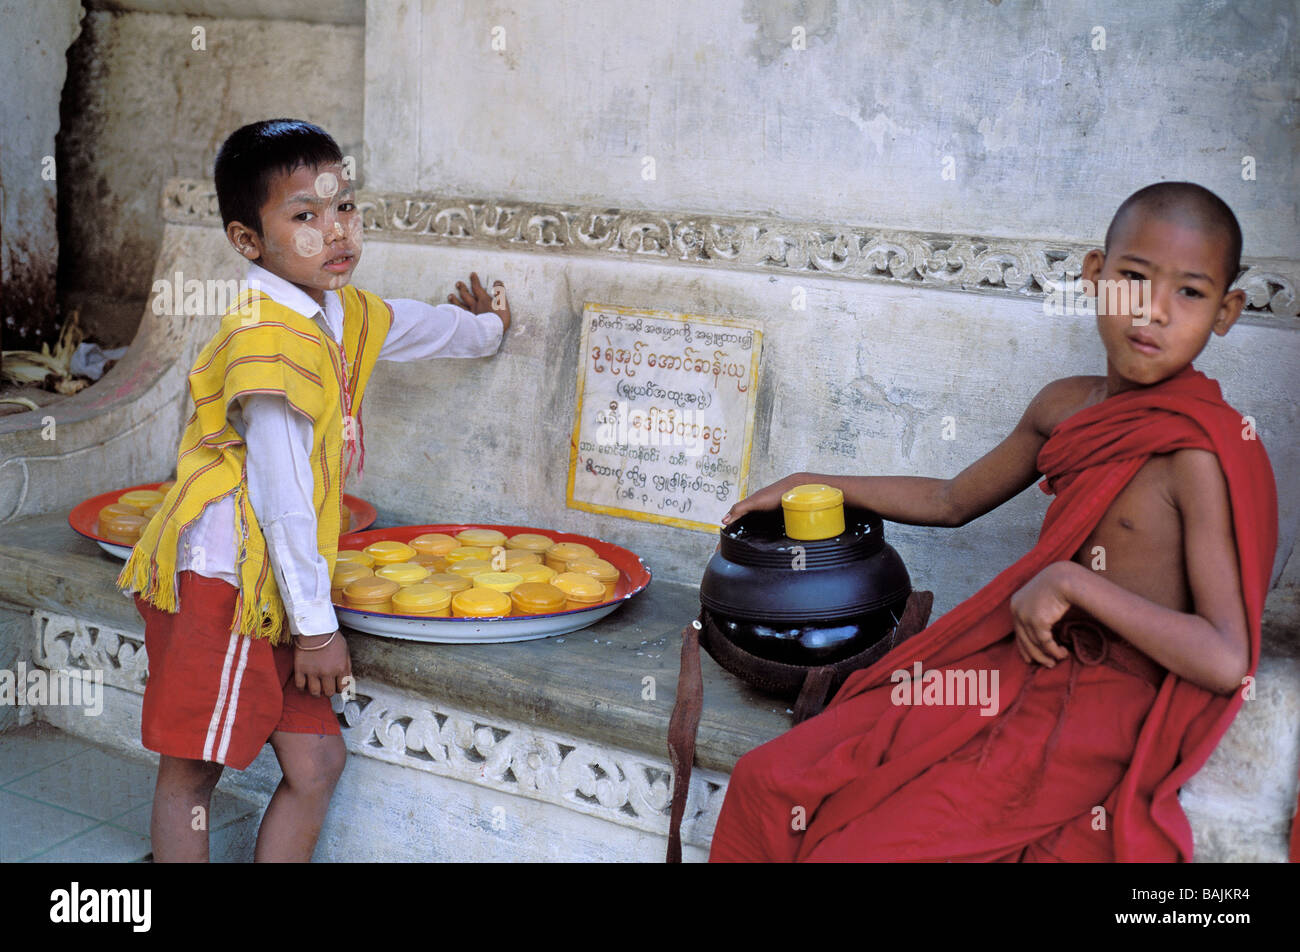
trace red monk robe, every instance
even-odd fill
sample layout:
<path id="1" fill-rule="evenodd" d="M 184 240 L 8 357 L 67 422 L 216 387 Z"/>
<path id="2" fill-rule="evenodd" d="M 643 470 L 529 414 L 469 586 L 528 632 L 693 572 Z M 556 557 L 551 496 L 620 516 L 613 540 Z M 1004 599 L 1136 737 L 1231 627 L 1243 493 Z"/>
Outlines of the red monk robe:
<path id="1" fill-rule="evenodd" d="M 1011 596 L 1052 562 L 1071 560 L 1118 494 L 1150 456 L 1188 447 L 1216 452 L 1227 483 L 1250 636 L 1250 675 L 1258 667 L 1261 618 L 1276 546 L 1277 506 L 1273 473 L 1262 445 L 1222 397 L 1218 384 L 1190 366 L 1159 385 L 1114 395 L 1060 423 L 1037 456 L 1044 492 L 1055 493 L 1034 549 L 971 597 L 872 666 L 851 676 L 824 712 L 743 757 L 733 773 L 712 841 L 710 860 L 828 860 L 1191 861 L 1192 832 L 1176 796 L 1180 786 L 1203 765 L 1243 703 L 1243 690 L 1220 696 L 1166 671 L 1156 687 L 1107 665 L 1082 665 L 1074 655 L 1050 669 L 1025 663 L 1014 647 Z M 895 670 L 912 671 L 916 660 L 926 669 L 997 670 L 1003 706 L 996 716 L 981 716 L 979 705 L 903 706 L 892 701 Z"/>

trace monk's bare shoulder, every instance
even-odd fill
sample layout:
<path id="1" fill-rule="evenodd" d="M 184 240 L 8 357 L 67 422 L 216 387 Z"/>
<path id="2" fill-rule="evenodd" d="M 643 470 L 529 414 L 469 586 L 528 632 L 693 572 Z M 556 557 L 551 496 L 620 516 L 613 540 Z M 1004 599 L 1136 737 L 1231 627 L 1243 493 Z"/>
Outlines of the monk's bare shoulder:
<path id="1" fill-rule="evenodd" d="M 1040 435 L 1046 440 L 1058 425 L 1073 414 L 1104 399 L 1106 379 L 1101 376 L 1088 375 L 1060 378 L 1044 386 L 1029 405 L 1027 413 Z"/>

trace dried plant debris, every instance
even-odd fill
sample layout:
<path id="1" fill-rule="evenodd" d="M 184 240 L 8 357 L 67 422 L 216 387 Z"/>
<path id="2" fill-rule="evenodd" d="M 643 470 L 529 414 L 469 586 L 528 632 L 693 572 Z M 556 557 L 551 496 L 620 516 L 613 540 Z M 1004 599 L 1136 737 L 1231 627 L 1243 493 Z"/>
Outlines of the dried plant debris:
<path id="1" fill-rule="evenodd" d="M 48 344 L 43 344 L 40 352 L 25 350 L 4 351 L 0 358 L 0 381 L 9 385 L 24 386 L 33 385 L 49 391 L 65 395 L 75 394 L 93 382 L 89 377 L 74 372 L 74 357 L 85 336 L 80 327 L 78 311 L 73 310 L 63 327 L 58 340 L 52 352 Z"/>

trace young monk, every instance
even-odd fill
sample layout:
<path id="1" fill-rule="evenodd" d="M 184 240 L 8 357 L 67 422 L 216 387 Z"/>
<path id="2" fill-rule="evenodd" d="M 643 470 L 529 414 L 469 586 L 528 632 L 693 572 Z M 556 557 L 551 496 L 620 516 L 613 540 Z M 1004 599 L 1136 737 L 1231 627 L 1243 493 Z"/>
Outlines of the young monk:
<path id="1" fill-rule="evenodd" d="M 734 770 L 712 842 L 711 860 L 963 860 L 968 861 L 1191 860 L 1193 839 L 1177 798 L 1178 787 L 1203 764 L 1238 710 L 1259 657 L 1261 615 L 1277 540 L 1276 488 L 1267 457 L 1249 422 L 1222 400 L 1218 385 L 1190 366 L 1212 334 L 1225 335 L 1243 309 L 1245 293 L 1229 289 L 1239 270 L 1241 234 L 1233 213 L 1216 195 L 1192 183 L 1161 183 L 1139 190 L 1121 205 L 1107 231 L 1104 249 L 1086 254 L 1082 276 L 1098 288 L 1096 325 L 1107 355 L 1105 375 L 1062 378 L 1043 387 L 1005 441 L 952 479 L 793 475 L 734 505 L 724 523 L 754 509 L 775 507 L 786 488 L 817 481 L 841 487 L 846 501 L 908 525 L 960 526 L 988 512 L 1045 476 L 1043 489 L 1054 495 L 1035 548 L 977 593 L 871 667 L 853 674 L 823 713 L 743 757 Z M 943 694 L 951 672 L 997 673 L 1000 697 L 993 713 L 976 699 Z M 1132 292 L 1128 305 L 1109 313 L 1106 281 Z M 936 675 L 915 686 L 916 662 Z"/>
<path id="2" fill-rule="evenodd" d="M 249 293 L 225 315 L 188 375 L 193 408 L 178 451 L 177 478 L 118 578 L 144 616 L 149 672 L 142 713 L 142 741 L 161 755 L 150 827 L 155 861 L 207 860 L 210 797 L 225 765 L 244 770 L 269 741 L 284 775 L 262 819 L 254 857 L 260 861 L 308 861 L 347 755 L 328 697 L 348 688 L 351 661 L 329 597 L 340 529 L 343 485 L 355 459 L 359 473 L 364 459 L 362 400 L 376 361 L 489 356 L 497 351 L 511 318 L 502 286 L 490 295 L 475 276 L 444 304 L 382 299 L 349 283 L 362 251 L 361 216 L 335 140 L 311 123 L 284 119 L 254 123 L 236 130 L 221 147 L 214 170 L 217 195 L 227 238 L 248 264 Z"/>

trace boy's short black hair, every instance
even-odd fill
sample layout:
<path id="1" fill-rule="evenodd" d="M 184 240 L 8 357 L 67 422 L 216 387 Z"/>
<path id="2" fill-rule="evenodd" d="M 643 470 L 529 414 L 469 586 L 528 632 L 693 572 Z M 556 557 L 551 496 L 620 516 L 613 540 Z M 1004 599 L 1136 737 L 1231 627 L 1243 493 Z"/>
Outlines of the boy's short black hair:
<path id="1" fill-rule="evenodd" d="M 1139 190 L 1128 197 L 1117 210 L 1106 232 L 1104 251 L 1108 255 L 1112 241 L 1132 213 L 1140 210 L 1154 217 L 1171 220 L 1193 227 L 1205 233 L 1222 235 L 1225 244 L 1224 257 L 1226 272 L 1225 291 L 1239 275 L 1242 246 L 1242 233 L 1237 219 L 1227 204 L 1210 190 L 1193 182 L 1158 182 Z"/>
<path id="2" fill-rule="evenodd" d="M 272 177 L 275 173 L 291 174 L 299 166 L 315 167 L 343 161 L 341 151 L 333 138 L 320 127 L 302 120 L 282 118 L 259 121 L 240 127 L 227 138 L 219 150 L 215 163 L 214 178 L 223 227 L 236 220 L 262 234 L 260 211 L 268 196 Z"/>

